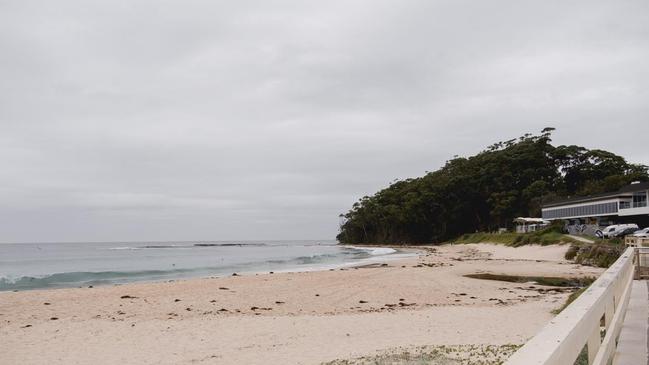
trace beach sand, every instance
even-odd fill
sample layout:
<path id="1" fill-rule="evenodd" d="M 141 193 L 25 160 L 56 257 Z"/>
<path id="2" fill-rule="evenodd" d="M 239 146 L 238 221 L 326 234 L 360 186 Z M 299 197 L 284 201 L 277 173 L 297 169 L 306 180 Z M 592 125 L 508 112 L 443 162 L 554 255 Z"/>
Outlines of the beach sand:
<path id="1" fill-rule="evenodd" d="M 465 274 L 483 273 L 573 277 L 598 275 L 603 270 L 574 264 L 562 259 L 568 246 L 528 246 L 517 248 L 486 244 L 473 245 L 449 245 L 425 249 L 419 257 L 363 267 L 311 272 L 250 275 L 158 283 L 142 283 L 113 286 L 0 293 L 0 364 L 312 364 L 413 349 L 419 346 L 480 344 L 485 345 L 522 344 L 540 330 L 554 315 L 550 312 L 565 303 L 569 292 L 540 290 L 542 286 L 465 278 Z"/>

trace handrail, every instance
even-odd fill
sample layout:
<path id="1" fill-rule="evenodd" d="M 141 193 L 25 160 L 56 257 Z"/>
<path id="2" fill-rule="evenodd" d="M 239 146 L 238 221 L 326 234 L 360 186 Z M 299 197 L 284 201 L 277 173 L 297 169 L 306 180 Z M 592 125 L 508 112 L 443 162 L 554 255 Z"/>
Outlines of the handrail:
<path id="1" fill-rule="evenodd" d="M 588 364 L 602 365 L 607 364 L 613 355 L 630 295 L 634 269 L 634 248 L 629 247 L 613 265 L 607 270 L 582 294 L 559 314 L 535 336 L 509 358 L 505 365 L 564 365 L 573 364 L 586 344 L 588 344 Z M 600 323 L 603 317 L 606 334 L 602 341 Z"/>

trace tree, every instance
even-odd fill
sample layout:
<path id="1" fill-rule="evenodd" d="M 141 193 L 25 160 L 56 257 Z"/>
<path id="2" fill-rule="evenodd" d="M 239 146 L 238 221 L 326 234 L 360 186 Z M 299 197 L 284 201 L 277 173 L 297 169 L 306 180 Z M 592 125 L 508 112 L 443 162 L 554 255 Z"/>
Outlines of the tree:
<path id="1" fill-rule="evenodd" d="M 493 144 L 479 154 L 466 158 L 456 156 L 437 171 L 427 173 L 421 177 L 395 181 L 391 185 L 371 196 L 364 197 L 354 204 L 349 212 L 342 214 L 340 232 L 337 238 L 342 243 L 423 243 L 438 242 L 460 234 L 480 230 L 493 230 L 511 225 L 514 217 L 521 216 L 538 216 L 543 203 L 553 198 L 616 190 L 634 180 L 649 180 L 647 166 L 627 163 L 623 157 L 601 150 L 591 150 L 578 146 L 551 146 L 551 134 L 554 128 L 549 127 L 543 129 L 539 136 L 527 134 L 519 138 Z"/>

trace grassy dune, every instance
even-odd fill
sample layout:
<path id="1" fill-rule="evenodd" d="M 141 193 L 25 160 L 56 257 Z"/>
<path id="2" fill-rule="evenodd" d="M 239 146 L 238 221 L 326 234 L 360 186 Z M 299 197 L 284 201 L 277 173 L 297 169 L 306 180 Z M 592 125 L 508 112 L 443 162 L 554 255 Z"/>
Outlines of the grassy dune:
<path id="1" fill-rule="evenodd" d="M 529 233 L 516 233 L 512 232 L 498 233 L 476 232 L 478 233 L 465 234 L 452 241 L 452 243 L 497 243 L 515 247 L 532 244 L 545 245 L 559 244 L 576 243 L 580 242 L 564 234 L 554 227 L 551 227 L 540 231 Z"/>
<path id="2" fill-rule="evenodd" d="M 562 228 L 559 226 L 551 226 L 546 229 L 530 233 L 525 233 L 521 234 L 512 232 L 498 233 L 476 232 L 478 233 L 465 234 L 448 243 L 464 244 L 475 243 L 493 243 L 516 247 L 535 244 L 539 245 L 572 244 L 564 257 L 568 260 L 573 260 L 579 264 L 607 268 L 618 259 L 625 248 L 623 241 L 617 238 L 609 239 L 598 239 L 591 243 L 582 242 L 562 233 Z"/>

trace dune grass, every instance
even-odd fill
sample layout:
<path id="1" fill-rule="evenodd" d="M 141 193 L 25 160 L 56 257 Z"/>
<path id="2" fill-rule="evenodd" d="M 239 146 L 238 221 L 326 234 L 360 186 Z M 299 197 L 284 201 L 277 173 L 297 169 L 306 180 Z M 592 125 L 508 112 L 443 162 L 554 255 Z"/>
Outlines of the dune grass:
<path id="1" fill-rule="evenodd" d="M 564 234 L 553 226 L 539 231 L 528 233 L 516 233 L 512 232 L 496 233 L 480 232 L 462 235 L 451 242 L 464 244 L 471 243 L 496 243 L 514 247 L 533 244 L 542 245 L 564 244 L 571 243 L 578 243 L 580 242 Z"/>
<path id="2" fill-rule="evenodd" d="M 324 363 L 321 365 L 437 365 L 502 365 L 521 345 L 506 344 L 506 345 L 443 345 L 422 346 L 412 349 L 405 349 L 397 348 L 380 354 L 349 359 L 344 359 L 336 360 Z"/>
<path id="3" fill-rule="evenodd" d="M 616 240 L 599 240 L 596 242 L 591 244 L 585 243 L 573 243 L 570 248 L 566 253 L 565 258 L 568 260 L 573 260 L 579 264 L 604 268 L 607 268 L 617 260 L 627 247 L 620 239 Z"/>
<path id="4" fill-rule="evenodd" d="M 479 274 L 468 274 L 463 276 L 476 279 L 502 281 L 516 283 L 524 283 L 533 282 L 539 285 L 558 287 L 587 287 L 596 279 L 592 277 L 577 277 L 573 278 L 557 277 L 529 276 L 509 275 L 499 274 L 481 273 Z"/>

